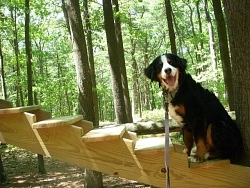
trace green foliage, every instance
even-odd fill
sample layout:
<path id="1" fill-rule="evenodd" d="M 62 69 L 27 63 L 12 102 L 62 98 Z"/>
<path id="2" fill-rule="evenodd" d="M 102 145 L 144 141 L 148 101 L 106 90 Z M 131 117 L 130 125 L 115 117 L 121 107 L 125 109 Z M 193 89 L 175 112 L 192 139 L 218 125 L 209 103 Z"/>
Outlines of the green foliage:
<path id="1" fill-rule="evenodd" d="M 34 86 L 34 90 L 37 96 L 37 102 L 42 105 L 44 109 L 52 112 L 53 116 L 70 115 L 77 113 L 77 90 L 75 74 L 75 69 L 72 57 L 72 47 L 69 35 L 61 8 L 61 1 L 32 1 L 30 7 L 31 21 L 30 25 L 31 31 L 32 55 Z M 150 84 L 150 81 L 145 78 L 143 71 L 146 66 L 158 55 L 166 52 L 170 52 L 170 47 L 165 9 L 163 2 L 159 0 L 153 1 L 149 0 L 139 1 L 119 1 L 120 11 L 114 15 L 119 16 L 121 21 L 126 63 L 127 74 L 131 100 L 135 103 L 133 89 L 135 83 L 134 78 L 138 79 L 141 101 L 141 110 L 157 109 L 149 113 L 143 113 L 146 119 L 154 119 L 154 113 L 164 115 L 157 110 L 162 108 L 162 95 L 157 83 Z M 217 55 L 218 63 L 216 72 L 211 71 L 211 61 L 209 53 L 209 40 L 204 11 L 204 6 L 202 2 L 198 6 L 200 13 L 203 32 L 199 32 L 199 25 L 197 11 L 195 2 L 175 0 L 171 2 L 174 15 L 177 48 L 179 55 L 184 56 L 188 61 L 188 70 L 194 77 L 198 81 L 204 86 L 215 92 L 226 107 L 225 91 L 221 64 L 219 55 Z M 1 46 L 3 51 L 5 75 L 7 86 L 8 99 L 17 105 L 17 100 L 22 100 L 27 104 L 26 63 L 25 56 L 24 33 L 24 1 L 12 1 L 2 0 L 0 6 L 0 25 L 1 35 L 0 33 Z M 112 92 L 109 62 L 104 28 L 103 25 L 103 14 L 102 5 L 95 1 L 90 1 L 89 5 L 96 73 L 97 90 L 99 99 L 99 108 L 100 120 L 114 121 L 114 113 L 114 105 Z M 15 53 L 14 39 L 17 39 L 18 45 L 18 54 Z M 145 101 L 146 97 L 145 93 L 149 93 L 149 105 Z M 17 93 L 18 89 L 22 89 L 23 98 Z M 136 70 L 132 62 L 136 60 L 137 68 Z M 209 9 L 212 15 L 213 11 L 210 4 Z M 215 28 L 215 41 L 218 41 Z M 149 90 L 145 90 L 146 83 L 149 87 Z M 138 108 L 133 111 L 138 112 Z M 200 47 L 202 42 L 203 48 Z"/>

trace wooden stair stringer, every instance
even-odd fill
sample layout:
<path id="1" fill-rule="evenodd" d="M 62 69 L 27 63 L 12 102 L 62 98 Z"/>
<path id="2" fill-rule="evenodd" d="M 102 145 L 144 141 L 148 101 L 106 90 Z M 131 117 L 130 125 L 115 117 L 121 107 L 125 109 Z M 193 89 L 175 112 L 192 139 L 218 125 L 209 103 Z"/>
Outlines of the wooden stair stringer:
<path id="1" fill-rule="evenodd" d="M 0 112 L 0 122 L 1 142 L 3 142 L 26 149 L 30 151 L 44 155 L 45 155 L 45 153 L 38 140 L 36 135 L 33 130 L 30 123 L 36 120 L 36 118 L 34 114 L 29 113 L 25 112 L 26 113 L 20 112 L 16 112 L 14 113 L 7 113 L 1 114 Z"/>
<path id="2" fill-rule="evenodd" d="M 35 114 L 21 112 L 3 113 L 0 111 L 0 128 L 3 138 L 6 142 L 31 151 L 35 153 L 39 153 L 63 161 L 94 170 L 113 175 L 130 179 L 136 180 L 143 183 L 160 187 L 166 187 L 166 173 L 164 170 L 164 148 L 163 141 L 150 139 L 146 140 L 136 140 L 136 135 L 121 128 L 114 130 L 105 130 L 103 135 L 97 134 L 97 139 L 93 138 L 96 131 L 92 130 L 85 134 L 82 127 L 82 120 L 72 123 L 72 125 L 66 124 L 59 126 L 54 126 L 32 129 L 32 122 L 38 121 Z M 248 187 L 250 184 L 250 180 L 249 176 L 250 168 L 244 167 L 238 165 L 226 164 L 216 165 L 200 168 L 188 168 L 187 155 L 175 152 L 172 146 L 170 148 L 170 177 L 171 187 L 185 187 L 189 188 L 208 187 Z M 33 109 L 29 112 L 37 111 Z M 99 133 L 103 132 L 99 130 Z"/>

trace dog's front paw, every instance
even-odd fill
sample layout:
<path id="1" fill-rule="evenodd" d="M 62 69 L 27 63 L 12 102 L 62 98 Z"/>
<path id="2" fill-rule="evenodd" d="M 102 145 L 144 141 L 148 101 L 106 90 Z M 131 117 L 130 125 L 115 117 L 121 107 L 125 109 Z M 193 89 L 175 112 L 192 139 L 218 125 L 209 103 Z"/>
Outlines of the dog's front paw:
<path id="1" fill-rule="evenodd" d="M 190 156 L 189 159 L 190 162 L 196 163 L 200 163 L 204 161 L 204 158 L 203 157 L 199 157 L 195 155 L 194 156 Z"/>
<path id="2" fill-rule="evenodd" d="M 207 160 L 209 156 L 209 152 L 208 152 L 202 157 L 197 157 L 199 156 L 193 153 L 191 153 L 195 155 L 191 155 L 189 158 L 189 161 L 195 163 L 200 163 L 205 161 L 203 160 Z M 192 152 L 194 152 L 193 149 Z"/>

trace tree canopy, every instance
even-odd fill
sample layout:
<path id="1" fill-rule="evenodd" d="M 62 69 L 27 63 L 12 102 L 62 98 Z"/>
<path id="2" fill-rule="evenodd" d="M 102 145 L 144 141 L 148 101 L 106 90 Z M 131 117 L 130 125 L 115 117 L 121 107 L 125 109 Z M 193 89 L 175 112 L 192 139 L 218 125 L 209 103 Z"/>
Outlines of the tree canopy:
<path id="1" fill-rule="evenodd" d="M 38 103 L 55 115 L 68 115 L 77 113 L 77 93 L 75 67 L 73 61 L 72 48 L 67 25 L 65 21 L 60 1 L 30 1 L 30 40 L 32 51 L 33 78 L 34 84 L 33 89 L 36 94 Z M 133 113 L 156 108 L 161 108 L 161 98 L 160 91 L 155 85 L 148 85 L 143 74 L 144 67 L 156 56 L 167 51 L 171 51 L 170 39 L 166 17 L 166 10 L 164 2 L 159 0 L 153 1 L 146 0 L 142 1 L 119 1 L 119 12 L 115 12 L 114 16 L 120 18 L 129 91 L 133 106 Z M 210 38 L 207 24 L 205 8 L 210 15 L 214 32 L 214 43 L 218 44 L 218 38 L 215 19 L 212 5 L 208 2 L 207 8 L 202 1 L 194 1 L 182 0 L 180 1 L 171 1 L 173 20 L 172 18 L 176 39 L 177 53 L 188 60 L 189 71 L 198 81 L 215 92 L 225 106 L 227 106 L 219 47 L 215 45 L 217 65 L 216 69 L 212 71 L 209 43 Z M 3 0 L 1 4 L 1 28 L 1 43 L 7 99 L 13 101 L 16 106 L 28 104 L 27 93 L 25 54 L 25 47 L 24 43 L 25 35 L 24 29 L 25 19 L 25 5 L 23 1 L 11 1 Z M 100 120 L 115 120 L 114 103 L 110 78 L 111 76 L 105 33 L 103 9 L 101 1 L 88 1 L 88 8 L 91 26 L 97 89 L 100 107 L 99 110 Z M 80 1 L 82 17 L 84 7 Z M 145 93 L 146 88 L 149 92 L 150 96 Z M 83 24 L 84 30 L 87 31 L 86 25 Z M 217 79 L 214 83 L 214 75 Z"/>

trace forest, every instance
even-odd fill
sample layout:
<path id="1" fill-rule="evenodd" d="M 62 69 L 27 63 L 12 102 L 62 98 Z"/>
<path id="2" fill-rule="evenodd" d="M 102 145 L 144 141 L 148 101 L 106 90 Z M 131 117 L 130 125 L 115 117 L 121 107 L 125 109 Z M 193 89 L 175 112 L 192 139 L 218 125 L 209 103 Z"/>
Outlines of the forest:
<path id="1" fill-rule="evenodd" d="M 162 91 L 157 84 L 149 83 L 144 74 L 144 68 L 157 56 L 166 52 L 177 54 L 188 61 L 188 71 L 196 81 L 206 88 L 214 92 L 228 111 L 236 111 L 237 120 L 243 133 L 243 138 L 248 138 L 249 130 L 246 126 L 250 119 L 249 104 L 250 100 L 249 91 L 249 66 L 243 61 L 248 61 L 249 53 L 249 14 L 246 7 L 250 7 L 248 3 L 237 5 L 245 15 L 240 18 L 238 9 L 232 9 L 237 1 L 197 0 L 131 0 L 114 0 L 92 1 L 64 0 L 58 1 L 38 0 L 34 1 L 30 0 L 1 0 L 0 5 L 0 52 L 1 98 L 10 101 L 16 106 L 22 106 L 40 104 L 44 110 L 51 112 L 52 116 L 65 116 L 83 114 L 86 119 L 92 121 L 96 127 L 102 122 L 110 122 L 125 123 L 135 121 L 147 112 L 162 109 Z M 249 155 L 250 141 L 246 139 L 245 143 L 247 155 Z M 250 164 L 248 159 L 244 164 Z"/>
<path id="2" fill-rule="evenodd" d="M 42 105 L 44 109 L 51 111 L 53 116 L 62 115 L 71 115 L 77 113 L 77 91 L 75 67 L 73 59 L 71 42 L 60 1 L 35 1 L 30 3 L 30 20 L 29 27 L 31 58 L 32 64 L 34 103 Z M 147 64 L 160 54 L 171 51 L 166 15 L 166 9 L 163 1 L 119 1 L 119 12 L 114 13 L 115 18 L 120 18 L 127 80 L 130 98 L 132 104 L 133 114 L 139 114 L 143 111 L 161 108 L 161 90 L 155 85 L 151 84 L 145 79 L 143 71 Z M 176 34 L 177 54 L 184 57 L 188 60 L 188 71 L 200 82 L 205 86 L 216 92 L 221 101 L 227 106 L 221 59 L 219 52 L 218 37 L 212 5 L 199 1 L 192 3 L 185 1 L 172 1 L 173 24 Z M 1 10 L 1 42 L 2 72 L 2 88 L 1 92 L 5 99 L 12 101 L 17 106 L 23 106 L 28 104 L 27 81 L 25 27 L 25 6 L 23 1 L 2 1 Z M 94 64 L 95 69 L 96 87 L 92 88 L 98 93 L 99 114 L 100 121 L 114 121 L 115 117 L 113 96 L 112 91 L 110 65 L 104 26 L 102 4 L 99 2 L 89 1 L 88 6 L 90 30 L 83 24 L 86 35 L 91 32 Z M 83 2 L 80 3 L 81 14 L 85 22 Z M 185 23 L 181 20 L 190 20 Z M 214 82 L 215 76 L 217 80 Z"/>

